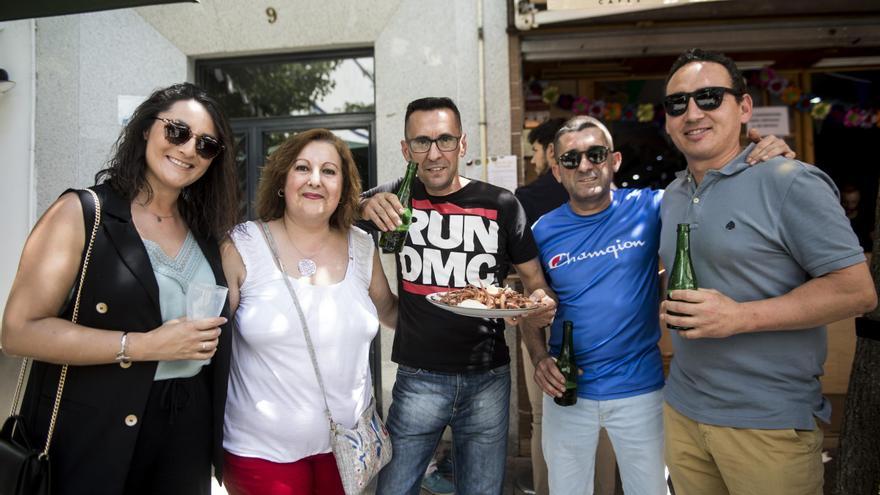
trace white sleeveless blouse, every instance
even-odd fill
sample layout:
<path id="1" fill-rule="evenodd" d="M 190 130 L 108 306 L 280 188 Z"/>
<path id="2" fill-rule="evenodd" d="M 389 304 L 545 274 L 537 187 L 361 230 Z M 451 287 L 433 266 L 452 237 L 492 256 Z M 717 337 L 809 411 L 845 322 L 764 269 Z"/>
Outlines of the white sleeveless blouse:
<path id="1" fill-rule="evenodd" d="M 308 352 L 300 320 L 293 302 L 256 222 L 248 222 L 232 231 L 231 237 L 246 266 L 246 278 L 240 290 L 240 302 L 234 317 L 236 325 L 233 343 L 224 428 L 224 448 L 235 455 L 260 458 L 275 462 L 293 462 L 308 456 L 330 451 L 328 422 L 321 393 Z M 305 314 L 326 390 L 332 417 L 347 427 L 352 427 L 371 399 L 371 377 L 368 359 L 370 344 L 379 327 L 377 311 L 368 293 L 372 271 L 374 245 L 369 235 L 353 226 L 349 234 L 349 260 L 344 280 L 329 286 L 313 286 L 289 277 Z"/>

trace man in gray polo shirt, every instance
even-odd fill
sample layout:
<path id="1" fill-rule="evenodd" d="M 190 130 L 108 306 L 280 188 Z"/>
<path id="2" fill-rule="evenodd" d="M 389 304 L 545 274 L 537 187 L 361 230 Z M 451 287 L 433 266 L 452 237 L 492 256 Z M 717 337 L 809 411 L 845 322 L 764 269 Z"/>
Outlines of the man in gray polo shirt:
<path id="1" fill-rule="evenodd" d="M 691 250 L 700 290 L 674 291 L 660 309 L 663 322 L 693 329 L 671 332 L 675 353 L 665 391 L 665 454 L 677 495 L 731 494 L 822 495 L 821 431 L 815 420 L 829 421 L 831 407 L 822 396 L 819 378 L 826 353 L 825 324 L 874 309 L 877 299 L 861 248 L 839 204 L 838 193 L 830 178 L 813 165 L 777 157 L 758 167 L 749 167 L 744 161 L 751 148 L 740 146 L 741 126 L 751 118 L 752 102 L 741 74 L 729 57 L 693 49 L 680 56 L 671 68 L 665 89 L 666 129 L 689 165 L 667 189 L 662 206 L 661 259 L 670 268 L 674 260 L 677 223 L 691 224 Z M 673 317 L 667 311 L 690 315 Z"/>

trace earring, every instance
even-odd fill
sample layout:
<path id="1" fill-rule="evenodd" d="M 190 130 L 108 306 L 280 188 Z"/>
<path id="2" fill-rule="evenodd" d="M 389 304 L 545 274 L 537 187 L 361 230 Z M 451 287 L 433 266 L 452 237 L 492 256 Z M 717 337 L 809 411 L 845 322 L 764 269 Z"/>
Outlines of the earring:
<path id="1" fill-rule="evenodd" d="M 277 196 L 283 198 L 284 196 L 284 192 L 283 188 L 279 188 L 277 191 Z"/>

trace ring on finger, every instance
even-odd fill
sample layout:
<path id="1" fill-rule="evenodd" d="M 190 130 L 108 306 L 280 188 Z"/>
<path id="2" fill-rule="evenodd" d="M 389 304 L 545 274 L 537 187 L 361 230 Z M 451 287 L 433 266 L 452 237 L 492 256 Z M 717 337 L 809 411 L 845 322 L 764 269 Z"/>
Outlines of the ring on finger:
<path id="1" fill-rule="evenodd" d="M 207 349 L 207 343 L 203 342 L 201 344 L 201 349 L 202 351 L 206 351 Z"/>

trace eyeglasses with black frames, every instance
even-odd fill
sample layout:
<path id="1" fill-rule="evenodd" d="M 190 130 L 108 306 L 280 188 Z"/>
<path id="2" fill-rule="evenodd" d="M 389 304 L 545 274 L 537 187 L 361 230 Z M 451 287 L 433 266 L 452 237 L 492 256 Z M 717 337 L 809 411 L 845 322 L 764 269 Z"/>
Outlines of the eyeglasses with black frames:
<path id="1" fill-rule="evenodd" d="M 727 87 L 704 87 L 692 92 L 681 92 L 668 95 L 663 99 L 663 105 L 666 113 L 670 116 L 676 117 L 684 114 L 687 110 L 689 99 L 693 98 L 698 108 L 704 111 L 710 111 L 719 108 L 723 101 L 725 93 L 728 93 L 738 97 L 743 94 Z"/>
<path id="2" fill-rule="evenodd" d="M 583 158 L 586 157 L 589 162 L 595 165 L 601 165 L 607 160 L 608 156 L 611 151 L 608 147 L 600 145 L 594 145 L 587 148 L 585 151 L 571 150 L 559 156 L 557 161 L 559 165 L 567 169 L 573 170 L 578 168 Z"/>
<path id="3" fill-rule="evenodd" d="M 182 145 L 186 143 L 195 136 L 196 140 L 195 145 L 195 149 L 197 154 L 204 159 L 211 160 L 224 150 L 225 146 L 219 142 L 216 138 L 206 135 L 195 135 L 187 124 L 160 117 L 154 118 L 163 122 L 164 126 L 165 137 L 168 142 L 174 145 Z"/>
<path id="4" fill-rule="evenodd" d="M 442 152 L 446 152 L 455 151 L 458 147 L 461 136 L 456 136 L 448 134 L 444 134 L 435 139 L 431 139 L 427 137 L 421 136 L 412 139 L 408 141 L 409 148 L 414 153 L 427 153 L 435 142 L 438 149 Z"/>

